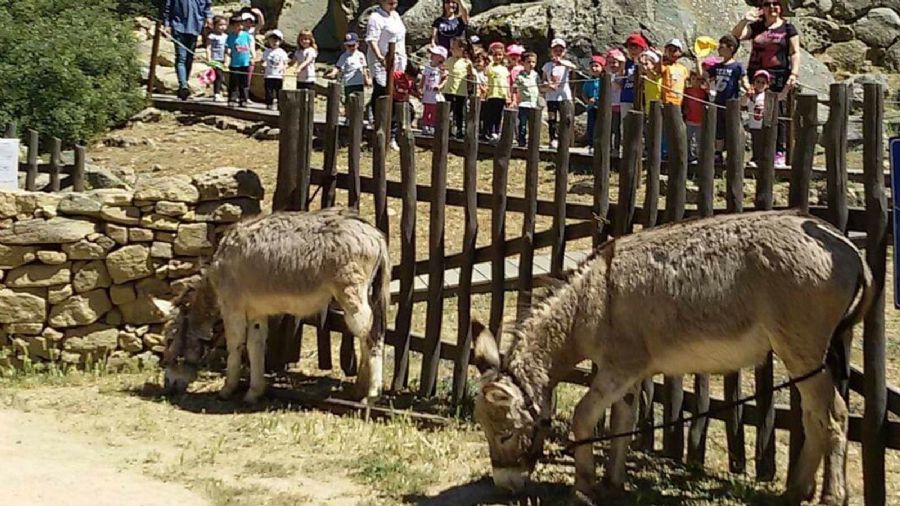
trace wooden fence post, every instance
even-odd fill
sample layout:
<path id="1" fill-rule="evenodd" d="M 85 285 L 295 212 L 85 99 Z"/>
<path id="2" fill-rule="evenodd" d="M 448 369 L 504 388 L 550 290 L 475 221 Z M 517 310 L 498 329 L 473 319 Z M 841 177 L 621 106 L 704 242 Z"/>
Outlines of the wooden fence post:
<path id="1" fill-rule="evenodd" d="M 147 88 L 146 92 L 148 97 L 152 95 L 154 90 L 156 71 L 162 28 L 160 20 L 156 20 L 154 30 L 149 66 Z"/>
<path id="2" fill-rule="evenodd" d="M 491 270 L 491 296 L 489 328 L 494 335 L 500 335 L 505 303 L 505 274 L 506 260 L 505 241 L 509 162 L 511 157 L 516 116 L 516 110 L 504 109 L 501 127 L 501 136 L 495 150 L 492 177 L 492 192 L 491 243 L 492 247 Z"/>
<path id="3" fill-rule="evenodd" d="M 615 217 L 613 221 L 613 237 L 621 237 L 631 232 L 636 199 L 639 160 L 641 156 L 641 139 L 643 135 L 643 113 L 639 111 L 630 111 L 624 118 L 624 126 L 623 141 L 625 148 L 621 164 L 619 168 L 619 193 Z"/>
<path id="4" fill-rule="evenodd" d="M 818 98 L 815 94 L 798 95 L 794 112 L 792 125 L 796 141 L 793 145 L 791 160 L 792 165 L 789 195 L 789 206 L 807 212 L 809 211 L 809 191 L 811 174 L 816 145 L 818 140 L 818 120 L 817 116 Z M 801 401 L 798 389 L 792 386 L 790 390 L 791 427 L 789 449 L 789 475 L 794 468 L 804 441 Z"/>
<path id="5" fill-rule="evenodd" d="M 27 170 L 25 184 L 25 190 L 30 191 L 36 191 L 36 180 L 38 172 L 39 146 L 39 133 L 35 130 L 29 128 L 28 135 Z"/>
<path id="6" fill-rule="evenodd" d="M 739 213 L 743 211 L 744 151 L 744 131 L 742 125 L 740 99 L 730 99 L 726 106 L 725 132 L 727 153 L 726 168 L 726 208 L 728 213 Z M 742 406 L 736 405 L 727 411 L 725 421 L 730 473 L 743 473 L 746 468 L 746 453 Z M 724 376 L 724 402 L 735 403 L 742 395 L 742 374 L 740 370 Z"/>
<path id="7" fill-rule="evenodd" d="M 593 244 L 595 248 L 603 242 L 608 234 L 607 218 L 609 210 L 609 195 L 612 140 L 612 76 L 605 72 L 601 78 L 601 84 L 599 102 L 597 106 L 593 145 L 592 171 L 594 175 L 593 198 L 594 211 L 596 223 L 593 238 Z"/>
<path id="8" fill-rule="evenodd" d="M 699 191 L 698 212 L 701 217 L 713 217 L 714 207 L 715 147 L 717 128 L 717 107 L 713 105 L 705 105 L 705 111 L 700 139 L 698 173 Z M 705 461 L 707 432 L 710 418 L 702 417 L 692 420 L 688 434 L 687 462 L 692 465 L 702 467 Z M 694 399 L 693 414 L 707 412 L 710 407 L 709 374 L 696 374 L 694 381 Z"/>
<path id="9" fill-rule="evenodd" d="M 299 90 L 282 90 L 279 94 L 278 106 L 279 110 L 279 125 L 280 133 L 279 137 L 277 178 L 272 207 L 273 211 L 286 210 L 298 210 L 300 206 L 296 198 L 298 179 L 297 168 L 299 164 L 300 140 L 301 94 Z"/>
<path id="10" fill-rule="evenodd" d="M 881 84 L 867 82 L 864 86 L 864 122 L 863 127 L 867 233 L 866 258 L 873 277 L 872 289 L 875 295 L 872 306 L 865 318 L 863 336 L 864 384 L 863 389 L 865 400 L 862 441 L 863 449 L 863 470 L 865 505 L 870 506 L 880 506 L 886 504 L 885 448 L 887 412 L 885 325 L 884 308 L 888 226 L 888 209 L 884 186 L 883 165 L 884 142 L 883 138 L 884 92 Z"/>
<path id="11" fill-rule="evenodd" d="M 411 323 L 414 306 L 414 293 L 416 253 L 416 231 L 417 198 L 415 152 L 415 139 L 411 126 L 408 111 L 402 115 L 401 127 L 398 133 L 400 151 L 401 185 L 403 190 L 400 235 L 400 280 L 399 303 L 395 323 L 395 327 L 398 340 L 395 347 L 394 372 L 392 387 L 393 391 L 400 391 L 406 387 L 408 383 Z"/>
<path id="12" fill-rule="evenodd" d="M 355 209 L 359 209 L 359 204 L 361 192 L 360 179 L 361 148 L 363 139 L 364 93 L 357 92 L 350 95 L 347 100 L 347 110 L 349 137 L 348 142 L 348 206 Z"/>
<path id="13" fill-rule="evenodd" d="M 684 215 L 688 158 L 686 129 L 680 107 L 673 104 L 666 104 L 663 110 L 663 122 L 669 149 L 669 164 L 665 219 L 667 223 L 680 221 Z M 664 380 L 665 397 L 663 421 L 669 423 L 677 421 L 682 415 L 684 393 L 682 377 L 666 376 Z M 665 456 L 681 461 L 684 455 L 684 425 L 674 424 L 663 431 L 663 452 Z"/>
<path id="14" fill-rule="evenodd" d="M 776 472 L 775 451 L 775 408 L 773 400 L 774 374 L 773 352 L 769 352 L 763 364 L 756 367 L 754 377 L 755 389 L 757 397 L 757 406 L 761 415 L 756 437 L 756 478 L 761 481 L 773 481 Z M 757 182 L 755 204 L 757 210 L 771 210 L 774 204 L 774 161 L 777 141 L 778 119 L 777 93 L 767 92 L 761 135 L 762 151 L 757 162 Z"/>
<path id="15" fill-rule="evenodd" d="M 306 108 L 301 110 L 303 114 L 301 117 L 301 139 L 303 144 L 300 146 L 300 150 L 298 172 L 298 187 L 300 195 L 301 210 L 309 210 L 310 198 L 311 170 L 311 156 L 313 151 L 314 131 L 315 109 L 315 98 L 316 94 L 314 90 L 301 90 L 302 100 Z"/>
<path id="16" fill-rule="evenodd" d="M 60 191 L 61 153 L 61 140 L 54 136 L 51 141 L 50 166 L 50 180 L 49 187 L 50 191 L 56 192 Z"/>
<path id="17" fill-rule="evenodd" d="M 534 257 L 534 239 L 538 198 L 537 189 L 539 180 L 541 119 L 542 110 L 538 108 L 530 108 L 527 116 L 528 128 L 528 136 L 526 170 L 524 185 L 524 194 L 526 206 L 523 218 L 522 235 L 524 242 L 519 264 L 518 281 L 517 320 L 521 320 L 528 312 L 532 302 Z"/>
<path id="18" fill-rule="evenodd" d="M 477 244 L 478 225 L 477 206 L 478 140 L 479 134 L 478 130 L 481 102 L 477 96 L 469 97 L 466 117 L 464 173 L 463 189 L 465 194 L 465 226 L 462 251 L 467 258 L 473 258 Z M 458 302 L 459 325 L 457 339 L 457 356 L 454 365 L 454 376 L 452 397 L 455 405 L 465 398 L 469 362 L 473 338 L 471 324 L 471 293 L 474 262 L 463 262 L 460 271 Z"/>
<path id="19" fill-rule="evenodd" d="M 391 134 L 391 115 L 392 99 L 391 94 L 376 98 L 375 109 L 375 142 L 373 146 L 373 165 L 372 172 L 375 185 L 374 198 L 375 225 L 388 236 L 389 232 L 389 218 L 387 212 L 386 190 L 387 186 L 386 179 L 386 165 L 387 147 Z"/>
<path id="20" fill-rule="evenodd" d="M 553 234 L 554 240 L 551 253 L 551 276 L 558 278 L 562 278 L 565 253 L 566 200 L 568 189 L 569 152 L 573 137 L 574 117 L 574 104 L 570 101 L 560 101 L 558 133 L 559 131 L 557 158 L 555 171 L 554 198 L 555 212 L 553 218 Z"/>
<path id="21" fill-rule="evenodd" d="M 390 139 L 390 126 L 392 121 L 393 111 L 393 104 L 394 76 L 396 53 L 396 42 L 390 42 L 388 48 L 388 52 L 385 56 L 386 80 L 386 95 L 387 99 L 385 108 L 382 112 L 383 116 L 381 118 L 383 128 L 386 124 L 386 130 L 387 134 L 384 140 L 384 147 L 386 153 Z"/>
<path id="22" fill-rule="evenodd" d="M 85 156 L 85 147 L 77 144 L 74 148 L 74 164 L 71 175 L 72 179 L 73 191 L 78 192 L 84 192 Z"/>
<path id="23" fill-rule="evenodd" d="M 14 121 L 10 121 L 5 128 L 4 134 L 4 138 L 12 139 L 17 138 L 17 123 Z"/>
<path id="24" fill-rule="evenodd" d="M 429 222 L 428 297 L 426 323 L 426 330 L 419 395 L 425 397 L 433 395 L 435 391 L 440 354 L 440 336 L 443 317 L 443 300 L 445 240 L 444 236 L 447 174 L 446 169 L 450 128 L 449 102 L 440 102 L 437 107 L 437 114 L 432 162 L 432 172 L 431 187 L 432 195 Z"/>

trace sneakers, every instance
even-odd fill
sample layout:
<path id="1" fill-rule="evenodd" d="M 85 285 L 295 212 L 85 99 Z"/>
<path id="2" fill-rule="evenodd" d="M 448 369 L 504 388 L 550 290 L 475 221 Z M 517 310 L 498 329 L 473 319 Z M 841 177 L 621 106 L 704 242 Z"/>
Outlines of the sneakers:
<path id="1" fill-rule="evenodd" d="M 185 101 L 189 98 L 190 94 L 191 94 L 189 88 L 185 87 L 179 88 L 179 89 L 177 93 L 177 96 L 180 100 Z"/>
<path id="2" fill-rule="evenodd" d="M 501 136 L 497 133 L 494 133 L 490 135 L 489 140 L 492 143 L 496 143 L 499 141 L 500 137 Z"/>
<path id="3" fill-rule="evenodd" d="M 277 110 L 277 106 L 274 104 L 269 104 L 271 105 L 267 105 L 267 110 L 268 110 L 272 111 Z"/>
<path id="4" fill-rule="evenodd" d="M 592 145 L 588 145 L 587 148 L 587 154 L 589 155 L 593 155 L 594 151 L 594 149 Z"/>
<path id="5" fill-rule="evenodd" d="M 399 151 L 399 146 L 396 140 L 397 139 L 392 139 L 390 143 L 390 149 L 395 151 Z"/>
<path id="6" fill-rule="evenodd" d="M 786 157 L 784 152 L 777 152 L 774 159 L 774 163 L 775 167 L 782 168 L 786 167 Z"/>
<path id="7" fill-rule="evenodd" d="M 549 145 L 551 149 L 557 149 L 558 147 L 558 141 L 556 140 L 551 140 Z"/>
<path id="8" fill-rule="evenodd" d="M 222 102 L 224 101 L 223 97 L 221 93 L 217 94 L 214 94 L 212 100 L 213 98 L 213 102 Z"/>

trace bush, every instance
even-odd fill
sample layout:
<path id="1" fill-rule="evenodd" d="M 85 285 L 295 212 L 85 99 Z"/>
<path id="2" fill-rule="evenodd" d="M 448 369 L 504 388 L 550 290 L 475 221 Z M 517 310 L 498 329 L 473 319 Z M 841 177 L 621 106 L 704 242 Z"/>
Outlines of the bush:
<path id="1" fill-rule="evenodd" d="M 66 142 L 90 140 L 114 125 L 128 118 L 144 104 L 139 85 L 140 71 L 136 56 L 136 43 L 130 28 L 131 24 L 117 15 L 115 3 L 107 0 L 15 0 L 0 2 L 0 89 L 0 125 L 15 120 L 22 129 L 33 128 L 45 135 L 58 136 Z"/>

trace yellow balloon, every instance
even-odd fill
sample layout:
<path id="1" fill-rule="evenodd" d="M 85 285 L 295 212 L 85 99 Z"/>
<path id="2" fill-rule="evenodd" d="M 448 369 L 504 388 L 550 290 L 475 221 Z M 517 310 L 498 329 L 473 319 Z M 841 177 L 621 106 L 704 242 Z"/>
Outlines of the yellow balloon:
<path id="1" fill-rule="evenodd" d="M 710 36 L 700 36 L 695 40 L 693 49 L 696 56 L 701 58 L 709 55 L 714 50 L 718 48 L 718 42 Z"/>

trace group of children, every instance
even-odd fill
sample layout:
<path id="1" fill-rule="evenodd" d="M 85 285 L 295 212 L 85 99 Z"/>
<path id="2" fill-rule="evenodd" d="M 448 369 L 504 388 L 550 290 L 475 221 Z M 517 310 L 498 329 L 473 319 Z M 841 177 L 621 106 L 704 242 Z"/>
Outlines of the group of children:
<path id="1" fill-rule="evenodd" d="M 587 126 L 584 143 L 591 149 L 602 75 L 607 72 L 612 78 L 612 106 L 617 118 L 625 117 L 638 96 L 642 94 L 645 109 L 653 100 L 682 107 L 688 133 L 691 161 L 696 160 L 705 104 L 710 103 L 723 109 L 728 100 L 742 97 L 742 103 L 750 112 L 750 126 L 756 160 L 765 94 L 771 77 L 764 71 L 757 71 L 751 80 L 735 57 L 739 48 L 739 41 L 731 33 L 718 39 L 717 55 L 698 60 L 689 68 L 680 63 L 687 50 L 680 39 L 671 39 L 660 49 L 650 47 L 649 41 L 640 33 L 633 33 L 625 39 L 624 50 L 616 48 L 591 56 L 589 72 L 583 72 L 566 56 L 567 46 L 563 39 L 555 38 L 550 43 L 550 59 L 538 69 L 537 54 L 517 44 L 491 43 L 485 50 L 464 37 L 452 38 L 449 51 L 439 44 L 428 47 L 429 59 L 420 67 L 410 60 L 405 69 L 394 71 L 392 97 L 396 107 L 408 107 L 410 96 L 418 97 L 424 106 L 420 126 L 425 134 L 434 132 L 438 102 L 449 101 L 452 118 L 451 134 L 460 139 L 464 135 L 466 104 L 469 96 L 478 96 L 482 102 L 480 131 L 482 139 L 494 143 L 499 137 L 504 108 L 518 108 L 516 138 L 519 147 L 527 143 L 528 110 L 542 107 L 541 98 L 546 104 L 550 148 L 556 148 L 558 115 L 562 102 L 574 100 L 573 88 L 579 89 L 587 111 Z M 252 13 L 242 12 L 227 19 L 217 15 L 207 45 L 207 57 L 229 70 L 228 103 L 243 106 L 246 102 L 256 52 L 254 34 L 256 20 Z M 278 29 L 266 33 L 266 48 L 263 54 L 266 105 L 272 110 L 288 67 L 297 65 L 297 88 L 313 89 L 316 78 L 317 45 L 311 31 L 300 31 L 295 50 L 290 56 L 283 48 L 284 34 Z M 347 33 L 343 51 L 334 68 L 323 77 L 342 80 L 345 97 L 372 85 L 365 54 L 355 33 Z M 724 112 L 719 112 L 718 117 L 716 148 L 719 159 L 725 144 Z M 224 74 L 217 68 L 214 89 L 215 100 L 220 101 Z M 613 154 L 618 152 L 621 134 L 620 125 L 614 125 Z M 639 68 L 643 83 L 636 82 Z"/>

